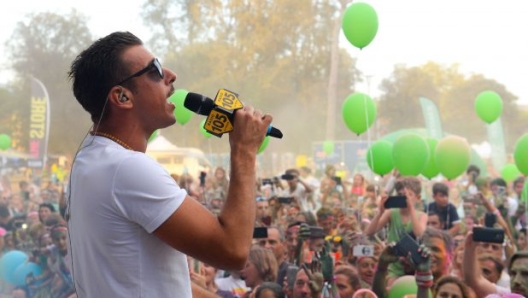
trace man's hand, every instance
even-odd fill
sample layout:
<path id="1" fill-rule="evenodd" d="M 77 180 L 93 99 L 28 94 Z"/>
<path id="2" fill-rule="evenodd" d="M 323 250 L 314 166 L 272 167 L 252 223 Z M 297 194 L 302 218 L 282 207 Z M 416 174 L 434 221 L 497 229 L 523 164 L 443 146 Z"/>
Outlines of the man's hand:
<path id="1" fill-rule="evenodd" d="M 304 270 L 309 279 L 309 280 L 308 284 L 311 292 L 311 297 L 319 297 L 322 291 L 323 283 L 324 283 L 323 274 L 319 271 L 313 271 L 321 268 L 321 266 L 314 265 L 314 262 L 317 263 L 317 261 L 312 261 L 311 268 L 312 266 L 312 270 L 308 269 L 305 264 L 301 265 L 302 270 Z"/>
<path id="2" fill-rule="evenodd" d="M 420 253 L 423 258 L 422 262 L 418 264 L 414 264 L 411 259 L 411 261 L 414 265 L 417 270 L 417 271 L 424 272 L 430 271 L 431 263 L 430 253 L 430 249 L 426 246 L 422 244 L 421 244 L 417 251 Z M 410 258 L 410 253 L 409 256 Z"/>
<path id="3" fill-rule="evenodd" d="M 386 266 L 399 260 L 399 257 L 395 254 L 394 247 L 397 244 L 394 242 L 385 247 L 385 248 L 382 252 L 379 258 L 379 265 Z"/>

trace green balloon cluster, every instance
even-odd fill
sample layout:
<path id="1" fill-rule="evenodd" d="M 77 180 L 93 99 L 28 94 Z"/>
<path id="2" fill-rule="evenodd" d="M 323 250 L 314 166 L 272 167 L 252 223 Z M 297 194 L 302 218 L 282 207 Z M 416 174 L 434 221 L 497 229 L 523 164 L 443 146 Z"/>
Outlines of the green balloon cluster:
<path id="1" fill-rule="evenodd" d="M 440 172 L 436 163 L 435 157 L 435 153 L 436 147 L 439 141 L 433 138 L 427 138 L 426 141 L 428 145 L 429 149 L 429 158 L 426 164 L 426 165 L 422 171 L 422 175 L 427 178 L 431 179 L 437 176 Z"/>
<path id="2" fill-rule="evenodd" d="M 193 113 L 184 106 L 184 102 L 186 97 L 189 92 L 183 89 L 179 89 L 174 92 L 174 93 L 169 99 L 169 101 L 175 105 L 174 116 L 175 114 L 176 122 L 181 124 L 182 125 L 186 124 L 191 118 Z"/>
<path id="3" fill-rule="evenodd" d="M 258 150 L 257 153 L 258 154 L 262 153 L 267 147 L 269 143 L 270 139 L 270 137 L 268 136 L 266 136 L 263 141 Z"/>
<path id="4" fill-rule="evenodd" d="M 417 176 L 423 171 L 429 159 L 429 148 L 427 142 L 420 135 L 411 133 L 400 136 L 396 141 L 393 146 L 392 154 L 394 165 L 403 176 Z"/>
<path id="5" fill-rule="evenodd" d="M 11 139 L 9 135 L 5 134 L 0 134 L 0 150 L 6 150 L 10 148 L 11 146 Z"/>
<path id="6" fill-rule="evenodd" d="M 501 175 L 503 179 L 507 182 L 511 182 L 518 178 L 520 175 L 521 177 L 521 173 L 515 164 L 507 164 L 502 168 L 501 173 Z"/>
<path id="7" fill-rule="evenodd" d="M 471 150 L 466 139 L 456 136 L 448 136 L 439 141 L 435 150 L 435 160 L 441 174 L 449 180 L 453 179 L 463 174 L 469 165 L 471 157 Z"/>
<path id="8" fill-rule="evenodd" d="M 393 146 L 390 142 L 383 140 L 379 140 L 370 146 L 368 150 L 366 155 L 367 163 L 372 171 L 378 175 L 382 176 L 390 172 L 394 169 L 394 166 L 392 154 Z"/>
<path id="9" fill-rule="evenodd" d="M 370 44 L 376 35 L 378 28 L 378 17 L 376 12 L 373 7 L 366 3 L 357 2 L 350 5 L 345 11 L 342 21 L 342 29 L 347 40 L 354 46 L 361 49 Z"/>
<path id="10" fill-rule="evenodd" d="M 353 93 L 347 97 L 343 104 L 342 109 L 342 116 L 347 128 L 358 135 L 366 131 L 374 122 L 376 118 L 377 113 L 377 109 L 375 104 L 371 98 L 367 94 L 361 93 Z"/>
<path id="11" fill-rule="evenodd" d="M 519 139 L 517 141 L 515 145 L 514 153 L 514 157 L 515 163 L 520 172 L 524 174 L 524 175 L 528 175 L 528 133 L 526 133 Z"/>
<path id="12" fill-rule="evenodd" d="M 492 123 L 499 118 L 502 112 L 503 108 L 503 103 L 501 97 L 496 93 L 492 91 L 484 91 L 479 94 L 476 99 L 475 104 L 475 109 L 477 114 L 481 120 L 489 124 Z"/>
<path id="13" fill-rule="evenodd" d="M 323 150 L 327 156 L 331 155 L 334 152 L 335 148 L 335 143 L 332 141 L 326 141 L 324 142 L 323 143 Z"/>
<path id="14" fill-rule="evenodd" d="M 203 136 L 207 138 L 209 138 L 213 135 L 206 131 L 204 127 L 205 126 L 206 120 L 207 119 L 203 119 L 200 123 L 200 130 Z"/>

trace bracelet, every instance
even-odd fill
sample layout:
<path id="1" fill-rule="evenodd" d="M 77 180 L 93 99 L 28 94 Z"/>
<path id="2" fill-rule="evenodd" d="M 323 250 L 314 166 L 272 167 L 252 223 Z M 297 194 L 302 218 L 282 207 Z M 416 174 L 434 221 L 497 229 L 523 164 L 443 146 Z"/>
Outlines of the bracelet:
<path id="1" fill-rule="evenodd" d="M 416 283 L 418 287 L 427 288 L 428 288 L 432 287 L 434 283 L 434 279 L 432 275 L 431 271 L 423 271 L 425 272 L 416 271 L 415 276 Z"/>

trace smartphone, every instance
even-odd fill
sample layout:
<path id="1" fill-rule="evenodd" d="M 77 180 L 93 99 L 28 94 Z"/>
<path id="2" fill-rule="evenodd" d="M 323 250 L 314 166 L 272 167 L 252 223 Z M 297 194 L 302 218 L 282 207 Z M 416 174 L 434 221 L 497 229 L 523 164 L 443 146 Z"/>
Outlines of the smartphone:
<path id="1" fill-rule="evenodd" d="M 420 252 L 418 252 L 419 246 L 418 242 L 409 234 L 405 234 L 396 244 L 394 248 L 397 256 L 407 257 L 410 251 L 410 257 L 414 265 L 423 263 L 427 259 L 422 256 Z"/>
<path id="2" fill-rule="evenodd" d="M 496 214 L 492 213 L 487 213 L 485 214 L 484 223 L 485 227 L 489 228 L 493 228 L 496 223 L 497 219 L 497 218 Z"/>
<path id="3" fill-rule="evenodd" d="M 386 209 L 399 208 L 406 208 L 407 206 L 407 201 L 406 196 L 389 196 L 387 200 L 385 202 L 384 206 Z"/>
<path id="4" fill-rule="evenodd" d="M 296 278 L 297 272 L 299 271 L 299 267 L 294 265 L 289 265 L 287 268 L 287 275 L 286 273 L 287 279 L 287 283 L 290 290 L 292 290 L 294 286 Z"/>
<path id="5" fill-rule="evenodd" d="M 358 257 L 364 256 L 369 257 L 375 256 L 374 255 L 374 246 L 372 245 L 357 245 L 353 247 L 353 256 Z"/>
<path id="6" fill-rule="evenodd" d="M 200 271 L 200 261 L 196 259 L 193 259 L 193 268 L 195 273 L 199 273 Z"/>
<path id="7" fill-rule="evenodd" d="M 473 230 L 473 241 L 477 242 L 498 243 L 502 244 L 504 241 L 505 234 L 503 229 L 498 228 L 478 227 L 474 227 Z"/>
<path id="8" fill-rule="evenodd" d="M 341 185 L 342 183 L 341 177 L 337 176 L 335 176 L 331 178 L 336 182 L 337 185 Z"/>
<path id="9" fill-rule="evenodd" d="M 277 199 L 280 204 L 291 204 L 293 201 L 293 197 L 278 197 L 278 199 Z"/>
<path id="10" fill-rule="evenodd" d="M 253 237 L 255 239 L 268 238 L 268 231 L 267 227 L 256 227 L 254 228 Z"/>
<path id="11" fill-rule="evenodd" d="M 202 187 L 205 186 L 205 180 L 207 173 L 203 171 L 201 171 L 200 174 L 199 178 L 200 182 L 200 186 Z"/>
<path id="12" fill-rule="evenodd" d="M 323 228 L 318 226 L 310 226 L 310 238 L 324 238 L 325 236 Z"/>

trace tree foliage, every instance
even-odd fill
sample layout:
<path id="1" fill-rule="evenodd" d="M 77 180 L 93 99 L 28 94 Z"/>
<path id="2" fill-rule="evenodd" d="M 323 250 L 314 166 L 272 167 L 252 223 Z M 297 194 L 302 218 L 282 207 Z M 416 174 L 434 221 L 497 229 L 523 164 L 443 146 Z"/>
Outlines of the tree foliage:
<path id="1" fill-rule="evenodd" d="M 23 90 L 24 98 L 20 104 L 19 109 L 22 115 L 24 131 L 28 131 L 29 103 L 30 77 L 38 78 L 46 87 L 50 98 L 51 116 L 49 144 L 49 152 L 57 154 L 74 153 L 82 137 L 82 132 L 88 130 L 89 124 L 89 119 L 72 95 L 70 84 L 67 79 L 67 72 L 74 57 L 91 43 L 92 38 L 84 17 L 74 10 L 65 16 L 49 13 L 29 14 L 27 22 L 22 21 L 18 23 L 11 37 L 6 44 L 10 63 L 18 78 L 14 83 L 16 89 Z M 28 144 L 28 134 L 21 135 L 21 144 Z"/>
<path id="2" fill-rule="evenodd" d="M 340 8 L 339 2 L 326 0 L 298 1 L 276 0 L 261 1 L 257 0 L 210 1 L 160 0 L 148 0 L 144 6 L 144 18 L 156 33 L 156 40 L 163 36 L 168 49 L 165 56 L 165 64 L 176 71 L 178 75 L 177 87 L 204 93 L 213 96 L 219 88 L 226 88 L 239 93 L 243 101 L 275 116 L 274 124 L 285 132 L 285 139 L 280 142 L 283 149 L 293 151 L 309 150 L 312 141 L 324 139 L 328 82 L 330 63 L 330 47 L 332 43 L 332 29 Z M 340 55 L 339 76 L 337 95 L 339 106 L 350 92 L 359 75 L 351 57 L 343 51 Z M 197 132 L 198 119 L 193 119 L 185 128 Z M 339 120 L 338 136 L 350 135 Z M 169 128 L 166 132 L 175 138 L 182 133 Z M 337 110 L 331 117 L 341 117 Z M 196 132 L 197 142 L 201 136 Z M 195 135 L 187 132 L 186 136 Z"/>
<path id="3" fill-rule="evenodd" d="M 433 101 L 438 107 L 444 131 L 465 137 L 472 143 L 479 143 L 487 140 L 486 124 L 478 118 L 474 106 L 477 95 L 481 92 L 488 90 L 496 91 L 502 98 L 504 105 L 502 118 L 509 149 L 516 139 L 515 135 L 520 135 L 522 130 L 519 124 L 520 116 L 518 107 L 515 103 L 516 97 L 507 90 L 505 86 L 493 80 L 486 78 L 481 75 L 474 75 L 467 77 L 460 73 L 457 65 L 445 66 L 430 62 L 420 66 L 412 67 L 401 65 L 396 65 L 391 76 L 382 81 L 380 88 L 383 93 L 380 99 L 380 111 L 379 116 L 388 128 L 387 132 L 408 128 L 424 127 L 425 124 L 419 100 L 421 96 Z"/>

